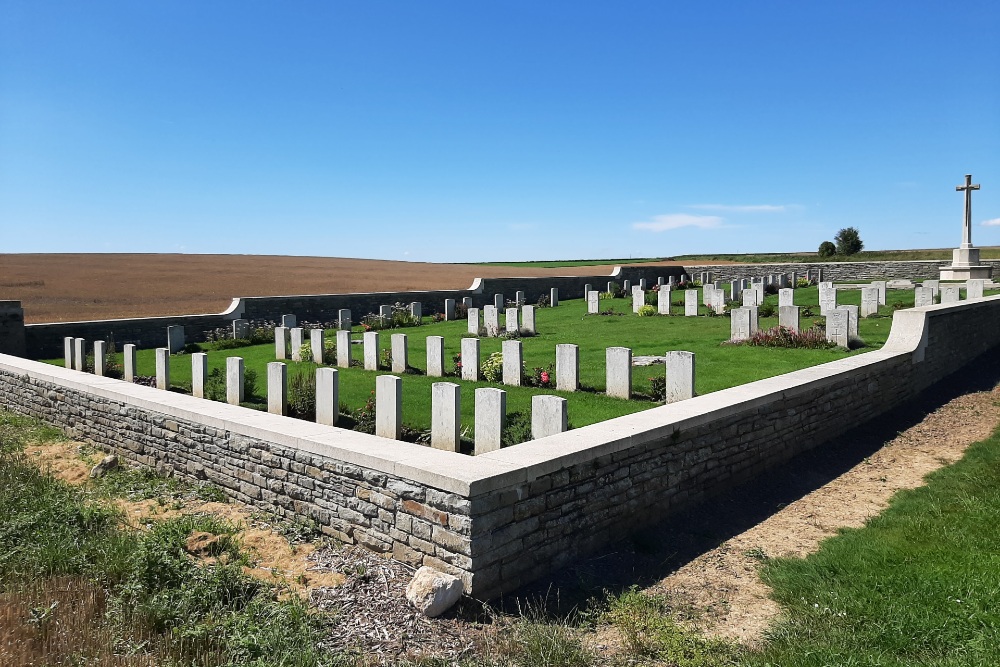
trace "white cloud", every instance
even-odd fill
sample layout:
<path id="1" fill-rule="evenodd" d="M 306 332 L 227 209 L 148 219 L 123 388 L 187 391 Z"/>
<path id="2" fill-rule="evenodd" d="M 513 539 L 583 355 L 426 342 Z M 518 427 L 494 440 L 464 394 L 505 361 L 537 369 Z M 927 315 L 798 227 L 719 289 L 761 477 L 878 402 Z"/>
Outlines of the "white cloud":
<path id="1" fill-rule="evenodd" d="M 719 227 L 723 223 L 723 218 L 716 216 L 702 216 L 686 214 L 670 214 L 656 216 L 649 222 L 638 222 L 632 224 L 632 229 L 656 232 L 661 232 L 686 227 L 693 227 L 707 229 Z"/>
<path id="2" fill-rule="evenodd" d="M 983 226 L 1000 226 L 1000 218 L 993 218 L 995 219 L 990 219 L 982 221 L 981 224 Z"/>
<path id="3" fill-rule="evenodd" d="M 688 208 L 703 210 L 726 212 L 748 213 L 757 212 L 785 212 L 790 206 L 782 205 L 735 205 L 713 204 L 699 204 L 697 205 L 689 205 Z"/>

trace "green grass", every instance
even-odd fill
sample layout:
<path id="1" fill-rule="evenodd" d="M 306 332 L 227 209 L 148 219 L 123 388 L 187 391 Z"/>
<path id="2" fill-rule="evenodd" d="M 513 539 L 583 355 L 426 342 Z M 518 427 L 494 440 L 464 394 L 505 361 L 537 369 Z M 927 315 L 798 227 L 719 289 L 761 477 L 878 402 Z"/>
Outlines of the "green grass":
<path id="1" fill-rule="evenodd" d="M 927 486 L 896 494 L 888 509 L 859 529 L 842 530 L 841 534 L 824 542 L 820 550 L 806 559 L 771 560 L 762 571 L 787 616 L 772 632 L 767 647 L 749 664 L 793 666 L 857 665 L 895 667 L 918 665 L 941 667 L 1000 664 L 1000 494 L 1000 431 L 987 440 L 972 446 L 960 462 L 929 475 Z"/>
<path id="2" fill-rule="evenodd" d="M 882 346 L 889 334 L 893 304 L 913 306 L 912 290 L 890 290 L 879 317 L 860 321 L 859 333 L 870 347 L 850 352 L 840 349 L 784 349 L 721 345 L 730 337 L 729 317 L 637 316 L 631 312 L 631 299 L 601 300 L 601 310 L 611 308 L 623 316 L 587 315 L 583 299 L 561 301 L 560 307 L 535 310 L 539 336 L 522 339 L 526 369 L 554 366 L 556 344 L 574 343 L 580 346 L 580 381 L 587 391 L 568 392 L 526 387 L 503 387 L 507 392 L 508 413 L 530 414 L 531 395 L 552 394 L 567 397 L 570 426 L 579 427 L 658 406 L 649 397 L 651 376 L 664 375 L 663 365 L 633 368 L 633 386 L 637 398 L 628 401 L 605 396 L 605 348 L 613 346 L 631 347 L 634 355 L 662 355 L 669 350 L 684 350 L 696 353 L 696 392 L 704 394 L 816 365 Z M 404 424 L 419 431 L 429 429 L 431 384 L 444 380 L 462 384 L 462 422 L 470 440 L 474 418 L 473 389 L 497 384 L 465 382 L 456 377 L 434 378 L 419 374 L 406 374 L 403 381 Z M 408 335 L 410 365 L 422 374 L 426 369 L 426 335 L 439 335 L 445 338 L 446 369 L 452 369 L 451 359 L 458 354 L 468 324 L 462 320 L 380 332 L 380 349 L 388 349 L 392 332 Z M 274 345 L 267 344 L 230 350 L 209 350 L 209 369 L 224 369 L 227 356 L 243 356 L 247 368 L 257 370 L 260 396 L 265 395 L 266 364 L 274 360 Z M 361 408 L 372 393 L 378 373 L 354 367 L 340 370 L 340 401 L 349 410 Z M 180 391 L 191 391 L 191 363 L 188 354 L 171 357 L 171 384 Z M 139 375 L 155 374 L 155 351 L 151 349 L 137 352 L 137 367 Z M 796 289 L 796 303 L 819 312 L 817 287 Z M 481 359 L 501 350 L 501 340 L 482 338 Z M 860 291 L 851 290 L 839 294 L 841 304 L 860 304 Z M 314 372 L 315 364 L 289 362 L 289 374 Z M 674 294 L 674 313 L 682 311 L 683 293 Z M 761 328 L 777 326 L 777 317 L 761 318 Z M 801 319 L 803 328 L 822 320 L 818 315 Z M 352 345 L 353 359 L 362 360 L 361 345 Z M 777 295 L 769 295 L 764 302 L 777 306 Z M 63 360 L 49 360 L 60 366 Z M 361 338 L 357 328 L 354 339 Z"/>
<path id="3" fill-rule="evenodd" d="M 952 256 L 952 249 L 919 249 L 917 250 L 898 250 L 864 251 L 853 255 L 843 256 L 821 257 L 816 252 L 796 253 L 758 253 L 736 254 L 693 254 L 677 256 L 670 259 L 680 262 L 701 263 L 711 263 L 720 261 L 740 263 L 815 263 L 838 262 L 894 261 L 939 260 L 950 260 Z M 1000 247 L 980 247 L 981 259 L 1000 259 Z"/>

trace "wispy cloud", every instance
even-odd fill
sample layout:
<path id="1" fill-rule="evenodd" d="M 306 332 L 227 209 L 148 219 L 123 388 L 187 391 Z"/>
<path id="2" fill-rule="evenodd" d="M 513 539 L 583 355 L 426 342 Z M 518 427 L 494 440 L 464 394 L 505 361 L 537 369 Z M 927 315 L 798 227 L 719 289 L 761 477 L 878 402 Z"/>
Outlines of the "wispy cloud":
<path id="1" fill-rule="evenodd" d="M 981 224 L 983 226 L 1000 226 L 1000 218 L 993 218 L 995 219 L 990 219 L 982 221 Z"/>
<path id="2" fill-rule="evenodd" d="M 650 221 L 633 223 L 632 228 L 638 230 L 657 232 L 661 232 L 686 227 L 709 229 L 721 226 L 723 218 L 716 216 L 703 216 L 687 214 L 669 214 L 656 216 Z"/>
<path id="3" fill-rule="evenodd" d="M 699 204 L 695 205 L 689 205 L 688 208 L 703 210 L 725 212 L 747 213 L 760 212 L 784 212 L 790 207 L 786 205 L 769 205 L 765 204 L 757 205 L 736 205 L 714 204 Z"/>

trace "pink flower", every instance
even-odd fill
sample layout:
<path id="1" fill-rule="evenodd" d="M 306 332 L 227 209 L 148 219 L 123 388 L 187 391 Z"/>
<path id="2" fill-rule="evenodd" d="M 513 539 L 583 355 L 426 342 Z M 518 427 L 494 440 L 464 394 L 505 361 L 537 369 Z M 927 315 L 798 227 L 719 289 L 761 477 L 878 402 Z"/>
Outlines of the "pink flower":
<path id="1" fill-rule="evenodd" d="M 544 383 L 548 383 L 550 379 L 548 372 L 544 371 L 541 374 L 541 381 Z"/>

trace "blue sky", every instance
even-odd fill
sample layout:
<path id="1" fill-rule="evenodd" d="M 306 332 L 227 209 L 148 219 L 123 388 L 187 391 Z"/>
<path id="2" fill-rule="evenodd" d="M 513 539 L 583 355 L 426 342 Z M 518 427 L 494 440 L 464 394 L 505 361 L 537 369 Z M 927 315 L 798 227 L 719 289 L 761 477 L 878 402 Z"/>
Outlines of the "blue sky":
<path id="1" fill-rule="evenodd" d="M 1000 2 L 885 2 L 501 2 L 82 2 L 0 1 L 0 250 L 7 252 L 175 252 L 315 255 L 437 261 L 466 261 L 668 256 L 688 253 L 813 250 L 843 226 L 857 226 L 869 249 L 953 247 L 961 241 L 962 195 L 953 190 L 969 172 L 982 187 L 973 197 L 974 244 L 1000 246 Z"/>

